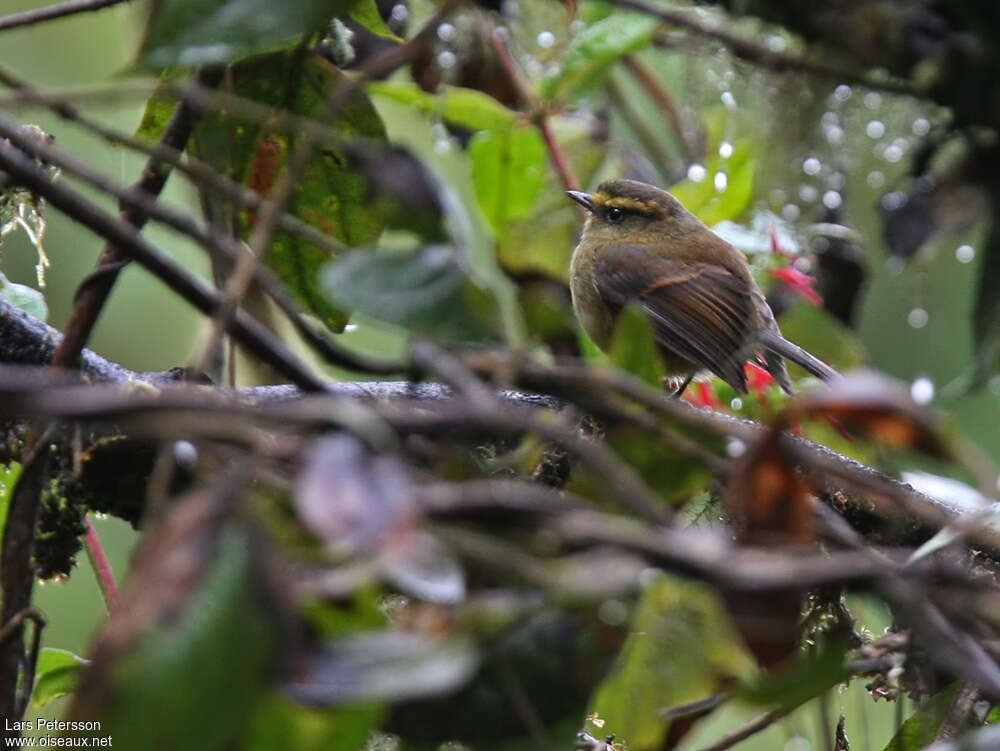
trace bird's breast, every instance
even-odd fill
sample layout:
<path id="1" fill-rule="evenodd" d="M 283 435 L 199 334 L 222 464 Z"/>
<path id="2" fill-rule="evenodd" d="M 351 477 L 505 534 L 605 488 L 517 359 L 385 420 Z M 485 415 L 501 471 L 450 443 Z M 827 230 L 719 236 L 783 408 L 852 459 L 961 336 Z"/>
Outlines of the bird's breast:
<path id="1" fill-rule="evenodd" d="M 570 287 L 575 314 L 588 335 L 598 347 L 605 351 L 611 344 L 614 330 L 615 316 L 613 311 L 599 293 L 593 272 L 595 258 L 592 249 L 585 247 L 578 247 L 572 257 L 570 272 Z"/>

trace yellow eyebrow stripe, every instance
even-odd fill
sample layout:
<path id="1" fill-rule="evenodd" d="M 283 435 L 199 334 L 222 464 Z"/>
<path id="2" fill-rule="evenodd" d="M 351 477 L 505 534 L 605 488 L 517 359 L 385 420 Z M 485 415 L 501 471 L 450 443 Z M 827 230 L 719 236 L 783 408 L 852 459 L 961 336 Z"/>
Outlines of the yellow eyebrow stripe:
<path id="1" fill-rule="evenodd" d="M 666 210 L 658 203 L 654 201 L 646 201 L 626 196 L 613 196 L 604 192 L 598 192 L 593 196 L 594 205 L 602 207 L 613 207 L 647 216 L 662 217 L 666 216 Z"/>

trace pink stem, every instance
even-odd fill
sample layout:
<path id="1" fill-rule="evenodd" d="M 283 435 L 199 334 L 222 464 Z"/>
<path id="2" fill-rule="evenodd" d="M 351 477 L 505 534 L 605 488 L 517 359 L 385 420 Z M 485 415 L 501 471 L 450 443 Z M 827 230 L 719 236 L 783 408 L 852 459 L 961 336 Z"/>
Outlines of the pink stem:
<path id="1" fill-rule="evenodd" d="M 112 568 L 108 560 L 95 527 L 88 515 L 86 519 L 87 530 L 84 539 L 87 553 L 109 612 L 112 612 L 118 607 L 119 595 Z"/>

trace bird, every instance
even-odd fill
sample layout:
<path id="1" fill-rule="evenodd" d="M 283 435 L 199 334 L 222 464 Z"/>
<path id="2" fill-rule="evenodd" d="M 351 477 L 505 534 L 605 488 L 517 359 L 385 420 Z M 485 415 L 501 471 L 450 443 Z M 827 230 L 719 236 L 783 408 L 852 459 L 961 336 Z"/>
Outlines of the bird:
<path id="1" fill-rule="evenodd" d="M 753 277 L 744 254 L 717 235 L 667 191 L 639 181 L 618 178 L 601 183 L 593 194 L 571 189 L 566 194 L 589 212 L 570 263 L 570 286 L 574 311 L 584 330 L 602 351 L 612 344 L 617 316 L 626 305 L 638 305 L 649 318 L 668 374 L 685 379 L 675 395 L 680 395 L 696 375 L 709 370 L 742 394 L 748 390 L 744 365 L 749 360 L 764 367 L 787 394 L 794 392 L 784 361 L 790 360 L 825 382 L 840 377 L 836 370 L 783 337 L 771 309 Z"/>

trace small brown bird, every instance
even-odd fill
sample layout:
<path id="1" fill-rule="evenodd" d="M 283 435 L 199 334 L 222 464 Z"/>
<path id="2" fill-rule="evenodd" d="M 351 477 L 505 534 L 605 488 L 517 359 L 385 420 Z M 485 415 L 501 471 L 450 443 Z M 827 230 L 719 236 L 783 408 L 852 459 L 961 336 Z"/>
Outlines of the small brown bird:
<path id="1" fill-rule="evenodd" d="M 785 340 L 743 254 L 714 233 L 669 193 L 653 186 L 632 180 L 613 180 L 602 183 L 594 195 L 572 190 L 567 194 L 590 212 L 571 262 L 570 283 L 575 313 L 592 340 L 604 350 L 611 344 L 617 313 L 630 302 L 639 305 L 651 319 L 668 373 L 686 378 L 679 395 L 698 372 L 708 369 L 740 392 L 748 391 L 744 365 L 750 359 L 766 368 L 786 393 L 793 391 L 783 358 L 787 358 L 825 382 L 838 377 L 837 372 L 801 348 Z"/>

